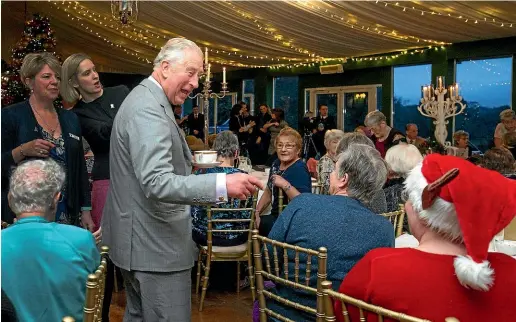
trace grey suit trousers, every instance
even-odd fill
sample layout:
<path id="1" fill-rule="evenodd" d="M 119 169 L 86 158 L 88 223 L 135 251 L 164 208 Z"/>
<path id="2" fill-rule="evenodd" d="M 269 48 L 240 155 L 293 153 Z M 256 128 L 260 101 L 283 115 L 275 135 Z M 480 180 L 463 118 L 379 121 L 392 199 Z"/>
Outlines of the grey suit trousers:
<path id="1" fill-rule="evenodd" d="M 121 269 L 125 284 L 127 303 L 123 322 L 191 322 L 191 269 L 175 272 L 154 272 L 128 271 Z"/>

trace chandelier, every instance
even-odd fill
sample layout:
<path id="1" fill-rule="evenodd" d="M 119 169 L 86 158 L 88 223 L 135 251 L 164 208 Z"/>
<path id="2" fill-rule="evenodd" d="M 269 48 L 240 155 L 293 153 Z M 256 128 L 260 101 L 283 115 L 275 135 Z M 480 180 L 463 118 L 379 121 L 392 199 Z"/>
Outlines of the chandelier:
<path id="1" fill-rule="evenodd" d="M 111 1 L 111 7 L 112 19 L 120 22 L 124 26 L 128 26 L 132 24 L 137 20 L 138 14 L 138 0 L 123 0 L 121 1 Z"/>

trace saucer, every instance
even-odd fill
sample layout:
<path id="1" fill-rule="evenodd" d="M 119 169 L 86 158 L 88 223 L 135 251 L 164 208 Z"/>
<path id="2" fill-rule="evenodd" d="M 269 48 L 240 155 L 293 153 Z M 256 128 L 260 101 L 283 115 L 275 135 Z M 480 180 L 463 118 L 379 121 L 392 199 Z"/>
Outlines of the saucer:
<path id="1" fill-rule="evenodd" d="M 215 161 L 217 162 L 209 163 L 193 163 L 193 166 L 199 168 L 213 168 L 218 166 L 223 163 L 221 162 L 223 161 Z"/>

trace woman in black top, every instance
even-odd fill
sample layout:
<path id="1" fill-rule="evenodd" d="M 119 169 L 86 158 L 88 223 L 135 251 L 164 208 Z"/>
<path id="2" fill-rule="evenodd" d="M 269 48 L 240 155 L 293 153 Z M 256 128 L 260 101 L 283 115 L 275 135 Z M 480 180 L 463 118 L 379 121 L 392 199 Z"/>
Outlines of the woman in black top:
<path id="1" fill-rule="evenodd" d="M 13 168 L 24 160 L 43 158 L 52 158 L 66 169 L 66 183 L 63 188 L 56 213 L 56 222 L 78 225 L 81 223 L 83 227 L 93 232 L 94 226 L 90 213 L 91 207 L 90 194 L 81 138 L 81 129 L 76 115 L 70 111 L 53 107 L 54 100 L 58 97 L 61 67 L 57 59 L 51 53 L 44 52 L 28 54 L 24 59 L 20 72 L 21 81 L 29 88 L 31 93 L 29 99 L 2 109 L 1 113 L 2 189 L 2 221 L 13 223 L 14 215 L 8 205 L 7 198 L 9 187 L 9 179 Z"/>
<path id="2" fill-rule="evenodd" d="M 62 70 L 63 80 L 61 84 L 61 94 L 66 101 L 73 102 L 78 101 L 73 110 L 79 118 L 83 136 L 89 144 L 94 156 L 94 162 L 92 172 L 92 217 L 96 227 L 99 228 L 109 185 L 110 174 L 109 169 L 109 160 L 110 138 L 114 119 L 119 108 L 129 91 L 126 86 L 119 86 L 107 88 L 103 88 L 93 63 L 89 56 L 78 52 L 68 57 L 63 64 Z M 108 268 L 103 314 L 102 321 L 109 321 L 109 308 L 113 286 L 113 266 L 110 261 Z"/>

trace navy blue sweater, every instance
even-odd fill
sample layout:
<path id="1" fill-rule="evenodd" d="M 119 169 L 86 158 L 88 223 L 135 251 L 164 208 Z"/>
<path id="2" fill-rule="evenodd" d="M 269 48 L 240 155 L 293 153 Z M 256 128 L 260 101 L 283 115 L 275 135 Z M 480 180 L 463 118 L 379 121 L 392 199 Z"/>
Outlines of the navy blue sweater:
<path id="1" fill-rule="evenodd" d="M 345 196 L 335 196 L 308 194 L 301 194 L 292 200 L 285 210 L 280 214 L 269 235 L 271 239 L 306 248 L 317 250 L 321 247 L 326 247 L 328 252 L 327 273 L 327 279 L 333 283 L 333 288 L 337 290 L 345 276 L 358 261 L 370 250 L 381 247 L 394 247 L 394 229 L 392 224 L 385 218 L 373 213 L 356 200 Z M 308 295 L 303 291 L 287 287 L 277 286 L 277 293 L 283 297 L 315 308 L 316 304 L 315 295 Z M 303 321 L 310 319 L 298 311 L 281 306 L 274 301 L 268 301 L 267 306 L 295 321 Z M 295 252 L 288 252 L 289 279 L 294 281 Z M 310 286 L 316 287 L 317 265 L 317 258 L 312 255 L 312 262 Z M 306 257 L 300 257 L 300 283 L 305 283 Z M 282 272 L 282 252 L 281 251 L 280 266 Z M 268 253 L 272 256 L 272 252 Z"/>

